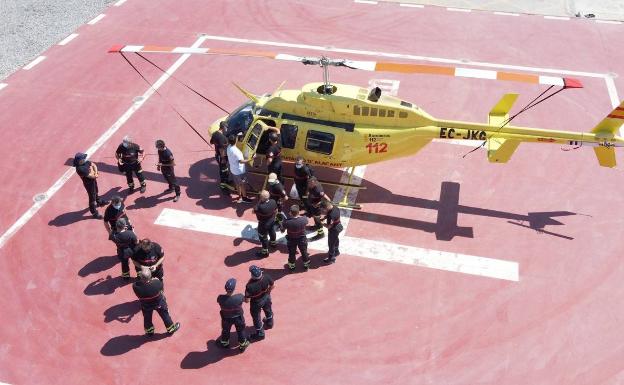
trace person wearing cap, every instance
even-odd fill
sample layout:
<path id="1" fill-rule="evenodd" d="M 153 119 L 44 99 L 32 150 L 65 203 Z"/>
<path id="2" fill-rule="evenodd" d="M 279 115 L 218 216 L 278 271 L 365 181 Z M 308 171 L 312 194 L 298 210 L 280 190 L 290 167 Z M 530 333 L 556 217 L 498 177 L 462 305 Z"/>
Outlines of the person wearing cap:
<path id="1" fill-rule="evenodd" d="M 73 161 L 73 165 L 76 169 L 76 173 L 80 176 L 84 187 L 88 195 L 89 207 L 90 212 L 95 219 L 103 219 L 96 208 L 107 205 L 109 202 L 100 197 L 98 189 L 97 179 L 99 175 L 96 164 L 87 160 L 87 154 L 83 153 L 76 153 Z"/>
<path id="2" fill-rule="evenodd" d="M 249 337 L 253 341 L 257 341 L 265 338 L 265 329 L 271 329 L 274 325 L 271 296 L 270 294 L 274 287 L 274 280 L 268 274 L 264 273 L 259 267 L 252 265 L 249 269 L 251 277 L 246 286 L 245 295 L 245 302 L 250 302 L 250 311 L 256 332 Z M 261 320 L 261 311 L 264 311 L 265 318 Z"/>
<path id="3" fill-rule="evenodd" d="M 158 278 L 164 286 L 164 271 L 163 264 L 165 255 L 163 249 L 158 243 L 154 242 L 147 238 L 145 238 L 140 240 L 139 244 L 135 248 L 131 258 L 137 272 L 138 273 L 142 268 L 146 267 L 152 272 L 152 276 Z"/>
<path id="4" fill-rule="evenodd" d="M 236 147 L 237 139 L 236 135 L 231 135 L 228 139 L 229 145 L 227 148 L 227 156 L 230 168 L 230 172 L 238 190 L 239 196 L 237 203 L 241 203 L 243 202 L 250 203 L 254 201 L 246 196 L 246 185 L 247 181 L 246 164 L 253 161 L 255 157 L 255 153 L 252 157 L 246 159 L 241 151 Z"/>
<path id="5" fill-rule="evenodd" d="M 278 213 L 276 217 L 276 222 L 281 228 L 281 223 L 286 217 L 283 211 L 283 204 L 287 198 L 287 194 L 282 183 L 278 179 L 276 173 L 270 173 L 267 180 L 268 184 L 268 189 L 271 199 L 275 201 L 277 205 Z"/>
<path id="6" fill-rule="evenodd" d="M 242 294 L 233 294 L 236 286 L 236 279 L 231 278 L 226 281 L 225 288 L 226 293 L 218 295 L 217 300 L 220 307 L 220 311 L 222 330 L 221 335 L 218 341 L 218 346 L 225 348 L 229 347 L 230 343 L 230 337 L 231 327 L 235 326 L 239 343 L 238 347 L 240 351 L 244 351 L 248 347 L 250 343 L 245 334 L 245 324 L 244 313 L 242 305 L 245 299 Z"/>
<path id="7" fill-rule="evenodd" d="M 137 245 L 138 238 L 134 232 L 128 228 L 128 224 L 124 218 L 121 218 L 116 221 L 116 231 L 110 238 L 115 244 L 117 248 L 117 255 L 121 263 L 122 274 L 121 275 L 124 280 L 130 280 L 129 260 L 132 256 Z"/>
<path id="8" fill-rule="evenodd" d="M 308 186 L 306 204 L 306 216 L 313 218 L 315 225 L 315 229 L 317 232 L 316 238 L 320 238 L 324 236 L 324 232 L 322 222 L 320 218 L 321 212 L 320 205 L 323 200 L 330 201 L 330 198 L 325 193 L 322 186 L 318 181 L 316 177 L 310 177 L 308 180 Z"/>
<path id="9" fill-rule="evenodd" d="M 323 201 L 320 206 L 321 212 L 324 215 L 327 222 L 323 225 L 328 229 L 328 252 L 327 257 L 322 260 L 326 263 L 335 263 L 337 255 L 340 255 L 339 246 L 339 234 L 343 229 L 340 219 L 340 209 L 332 204 L 330 201 Z"/>
<path id="10" fill-rule="evenodd" d="M 276 247 L 276 233 L 274 228 L 276 220 L 276 215 L 278 210 L 276 202 L 272 199 L 270 199 L 270 193 L 266 190 L 262 190 L 259 195 L 259 200 L 253 211 L 258 219 L 258 235 L 261 242 L 261 250 L 256 255 L 262 258 L 269 256 L 269 247 L 274 248 Z"/>
<path id="11" fill-rule="evenodd" d="M 157 164 L 157 170 L 161 172 L 168 184 L 168 189 L 164 190 L 164 194 L 175 192 L 175 196 L 172 202 L 176 202 L 179 200 L 181 193 L 179 184 L 177 183 L 177 179 L 174 172 L 174 168 L 175 164 L 173 155 L 170 149 L 166 147 L 164 140 L 157 140 L 155 143 L 158 153 L 159 160 Z"/>
<path id="12" fill-rule="evenodd" d="M 118 220 L 123 218 L 126 222 L 127 228 L 133 231 L 133 227 L 130 222 L 125 209 L 125 206 L 121 197 L 115 194 L 112 198 L 110 203 L 105 210 L 103 219 L 104 225 L 109 235 L 109 239 L 116 231 L 116 224 Z"/>
<path id="13" fill-rule="evenodd" d="M 310 259 L 307 250 L 308 241 L 306 235 L 305 229 L 309 220 L 303 216 L 299 216 L 300 209 L 298 205 L 292 205 L 290 209 L 290 216 L 283 222 L 282 227 L 287 233 L 286 235 L 288 251 L 288 261 L 287 266 L 291 271 L 295 269 L 296 265 L 296 253 L 298 247 L 302 257 L 304 270 L 308 270 L 310 263 Z"/>
<path id="14" fill-rule="evenodd" d="M 164 295 L 162 282 L 157 278 L 153 277 L 149 268 L 143 267 L 139 274 L 139 281 L 133 283 L 133 290 L 140 301 L 144 322 L 144 329 L 147 336 L 154 336 L 155 329 L 152 320 L 153 311 L 156 311 L 164 322 L 168 335 L 174 334 L 181 326 L 179 322 L 173 322 L 169 312 L 167 302 Z"/>
<path id="15" fill-rule="evenodd" d="M 226 136 L 226 132 L 228 127 L 226 121 L 221 121 L 219 125 L 219 130 L 216 131 L 211 135 L 210 142 L 214 147 L 215 153 L 215 160 L 218 166 L 219 171 L 220 187 L 223 191 L 229 193 L 233 188 L 230 184 L 230 175 L 227 155 L 228 139 Z"/>
<path id="16" fill-rule="evenodd" d="M 276 132 L 270 132 L 269 137 L 270 145 L 266 153 L 267 167 L 268 173 L 275 173 L 278 179 L 281 183 L 285 183 L 282 176 L 282 170 L 281 147 L 279 143 L 278 144 L 279 136 Z"/>
<path id="17" fill-rule="evenodd" d="M 314 172 L 312 168 L 307 164 L 306 164 L 302 156 L 297 156 L 295 163 L 294 176 L 294 182 L 298 196 L 298 199 L 303 202 L 306 196 L 307 192 L 307 187 L 308 179 L 314 176 Z"/>
<path id="18" fill-rule="evenodd" d="M 143 193 L 146 191 L 146 183 L 141 164 L 144 158 L 144 150 L 137 144 L 133 142 L 131 137 L 126 135 L 116 150 L 116 156 L 118 163 L 119 170 L 125 174 L 129 189 L 129 194 L 134 193 L 135 187 L 133 177 L 133 173 L 135 174 L 140 183 L 140 192 Z"/>

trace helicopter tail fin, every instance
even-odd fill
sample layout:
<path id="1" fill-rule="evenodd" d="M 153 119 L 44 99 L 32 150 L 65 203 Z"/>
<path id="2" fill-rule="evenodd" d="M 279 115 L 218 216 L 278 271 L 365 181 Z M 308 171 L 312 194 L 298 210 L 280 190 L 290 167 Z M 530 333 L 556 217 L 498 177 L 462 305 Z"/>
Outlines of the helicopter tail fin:
<path id="1" fill-rule="evenodd" d="M 244 89 L 237 84 L 236 83 L 232 83 L 238 90 L 251 100 L 256 103 L 257 103 L 259 99 L 258 96 L 254 95 L 248 91 Z"/>
<path id="2" fill-rule="evenodd" d="M 507 121 L 509 117 L 509 113 L 519 94 L 505 94 L 500 100 L 492 109 L 489 114 L 489 119 L 488 123 L 493 126 L 501 126 Z"/>

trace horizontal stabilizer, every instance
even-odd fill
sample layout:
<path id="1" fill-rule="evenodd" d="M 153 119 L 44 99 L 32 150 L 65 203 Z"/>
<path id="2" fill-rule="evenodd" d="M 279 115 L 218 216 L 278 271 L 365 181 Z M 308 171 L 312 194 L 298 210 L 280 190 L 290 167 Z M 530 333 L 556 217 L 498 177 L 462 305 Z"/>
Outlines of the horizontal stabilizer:
<path id="1" fill-rule="evenodd" d="M 608 133 L 611 135 L 618 135 L 618 131 L 620 127 L 624 122 L 624 101 L 617 107 L 600 122 L 597 126 L 593 128 L 592 133 Z"/>
<path id="2" fill-rule="evenodd" d="M 509 116 L 509 112 L 513 106 L 519 94 L 505 94 L 500 100 L 492 109 L 489 114 L 489 119 L 488 123 L 493 126 L 501 127 L 507 120 Z"/>
<path id="3" fill-rule="evenodd" d="M 600 166 L 607 167 L 616 167 L 616 156 L 614 147 L 605 147 L 601 146 L 599 147 L 593 147 L 594 151 L 598 159 Z"/>
<path id="4" fill-rule="evenodd" d="M 488 150 L 487 154 L 489 162 L 500 163 L 506 163 L 517 148 L 520 143 L 519 140 L 499 138 L 491 138 L 487 140 Z"/>

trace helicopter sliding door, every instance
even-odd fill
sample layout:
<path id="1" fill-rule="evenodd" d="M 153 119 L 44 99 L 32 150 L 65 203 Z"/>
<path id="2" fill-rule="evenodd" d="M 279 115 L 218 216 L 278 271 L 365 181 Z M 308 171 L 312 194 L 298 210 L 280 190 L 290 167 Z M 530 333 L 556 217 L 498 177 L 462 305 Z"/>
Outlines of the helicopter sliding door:
<path id="1" fill-rule="evenodd" d="M 243 141 L 243 148 L 241 149 L 246 158 L 251 156 L 256 153 L 259 143 L 260 145 L 262 134 L 270 128 L 263 122 L 259 120 L 252 124 L 252 128 L 248 132 L 246 137 Z"/>

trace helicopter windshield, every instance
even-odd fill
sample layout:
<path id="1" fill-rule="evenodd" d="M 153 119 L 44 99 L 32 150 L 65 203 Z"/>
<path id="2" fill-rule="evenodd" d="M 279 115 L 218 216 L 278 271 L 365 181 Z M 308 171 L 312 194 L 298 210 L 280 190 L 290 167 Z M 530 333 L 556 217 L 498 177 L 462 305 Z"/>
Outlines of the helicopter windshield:
<path id="1" fill-rule="evenodd" d="M 249 127 L 253 120 L 253 110 L 256 104 L 252 101 L 249 101 L 238 108 L 233 112 L 230 115 L 226 120 L 228 128 L 226 132 L 226 136 L 242 134 L 245 135 Z"/>

